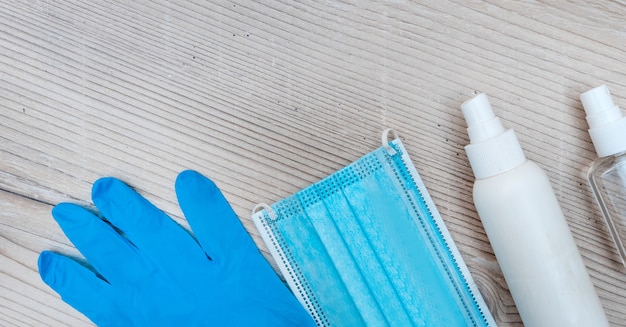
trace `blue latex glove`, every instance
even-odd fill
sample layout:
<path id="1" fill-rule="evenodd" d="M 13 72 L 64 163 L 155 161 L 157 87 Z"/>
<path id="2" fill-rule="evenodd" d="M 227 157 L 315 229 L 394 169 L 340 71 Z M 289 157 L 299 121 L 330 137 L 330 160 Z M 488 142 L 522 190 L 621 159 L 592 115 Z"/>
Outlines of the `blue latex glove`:
<path id="1" fill-rule="evenodd" d="M 194 233 L 196 239 L 157 208 L 122 182 L 113 178 L 103 178 L 94 183 L 92 193 L 93 202 L 109 223 L 101 219 L 79 206 L 67 203 L 58 204 L 51 212 L 67 236 L 91 264 L 97 273 L 69 258 L 49 251 L 42 252 L 39 258 L 39 271 L 43 281 L 61 295 L 64 300 L 99 326 L 315 326 L 314 321 L 280 280 L 260 253 L 226 200 L 213 182 L 194 171 L 186 171 L 180 174 L 176 182 L 176 191 L 179 203 Z"/>

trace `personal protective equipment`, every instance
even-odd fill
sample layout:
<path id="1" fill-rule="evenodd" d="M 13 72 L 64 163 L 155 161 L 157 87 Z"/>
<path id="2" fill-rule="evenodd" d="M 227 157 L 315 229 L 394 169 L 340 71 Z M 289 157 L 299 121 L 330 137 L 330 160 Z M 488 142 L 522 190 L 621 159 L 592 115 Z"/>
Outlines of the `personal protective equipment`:
<path id="1" fill-rule="evenodd" d="M 319 326 L 496 326 L 489 312 L 425 187 L 400 140 L 387 141 L 388 130 L 383 133 L 383 146 L 330 176 L 271 206 L 263 205 L 253 210 L 253 219 L 285 278 L 300 301 L 309 311 Z"/>
<path id="2" fill-rule="evenodd" d="M 68 237 L 94 268 L 90 269 L 67 257 L 46 250 L 39 256 L 39 271 L 43 281 L 60 294 L 65 301 L 101 326 L 315 326 L 313 320 L 281 281 L 261 254 L 224 197 L 212 181 L 193 171 L 184 171 L 177 177 L 176 192 L 180 206 L 193 231 L 193 236 L 153 205 L 116 178 L 103 178 L 94 183 L 92 194 L 93 202 L 106 220 L 100 218 L 83 208 L 73 204 L 61 203 L 53 209 L 53 216 Z"/>

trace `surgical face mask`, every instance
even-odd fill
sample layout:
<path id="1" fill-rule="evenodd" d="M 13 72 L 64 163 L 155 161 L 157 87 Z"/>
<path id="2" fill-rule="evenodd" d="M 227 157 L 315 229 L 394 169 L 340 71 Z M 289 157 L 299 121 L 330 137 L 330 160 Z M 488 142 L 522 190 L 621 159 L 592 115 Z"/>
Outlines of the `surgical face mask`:
<path id="1" fill-rule="evenodd" d="M 389 130 L 383 133 L 383 146 L 330 176 L 271 206 L 261 205 L 254 209 L 253 219 L 287 283 L 298 299 L 320 326 L 496 326 L 489 312 L 403 145 L 398 137 L 387 143 Z"/>

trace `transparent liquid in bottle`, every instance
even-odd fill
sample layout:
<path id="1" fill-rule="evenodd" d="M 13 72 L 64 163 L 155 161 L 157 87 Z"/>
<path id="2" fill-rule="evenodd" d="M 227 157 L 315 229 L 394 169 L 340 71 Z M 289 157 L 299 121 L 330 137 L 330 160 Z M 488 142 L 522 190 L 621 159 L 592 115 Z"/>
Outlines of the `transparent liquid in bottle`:
<path id="1" fill-rule="evenodd" d="M 588 172 L 588 181 L 591 187 L 617 249 L 622 262 L 626 267 L 626 249 L 624 245 L 626 241 L 626 151 L 618 154 L 598 159 L 594 163 L 590 168 Z"/>

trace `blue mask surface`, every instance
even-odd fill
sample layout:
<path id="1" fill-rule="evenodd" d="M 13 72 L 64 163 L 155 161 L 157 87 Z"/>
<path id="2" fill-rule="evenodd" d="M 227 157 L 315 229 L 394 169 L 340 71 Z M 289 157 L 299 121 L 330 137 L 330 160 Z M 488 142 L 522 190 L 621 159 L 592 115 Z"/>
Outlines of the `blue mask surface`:
<path id="1" fill-rule="evenodd" d="M 405 149 L 398 138 L 388 144 L 383 133 L 384 146 L 368 154 L 334 174 L 286 199 L 253 214 L 253 219 L 291 289 L 320 326 L 496 326 L 487 308 Z"/>

